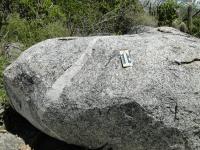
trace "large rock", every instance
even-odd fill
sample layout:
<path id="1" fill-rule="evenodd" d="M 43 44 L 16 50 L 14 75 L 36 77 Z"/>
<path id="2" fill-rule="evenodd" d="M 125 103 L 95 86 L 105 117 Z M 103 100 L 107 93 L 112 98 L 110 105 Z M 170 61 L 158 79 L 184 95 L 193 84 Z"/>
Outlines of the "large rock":
<path id="1" fill-rule="evenodd" d="M 172 28 L 163 27 L 158 29 L 152 29 L 148 32 L 134 35 L 116 36 L 80 37 L 50 39 L 37 44 L 27 50 L 12 64 L 4 71 L 4 78 L 6 89 L 13 107 L 36 127 L 51 136 L 72 144 L 84 146 L 91 148 L 99 148 L 105 145 L 115 150 L 200 150 L 200 144 L 200 55 L 200 40 L 178 31 Z M 119 52 L 119 50 L 129 49 L 133 62 L 133 66 L 128 68 L 122 68 Z"/>

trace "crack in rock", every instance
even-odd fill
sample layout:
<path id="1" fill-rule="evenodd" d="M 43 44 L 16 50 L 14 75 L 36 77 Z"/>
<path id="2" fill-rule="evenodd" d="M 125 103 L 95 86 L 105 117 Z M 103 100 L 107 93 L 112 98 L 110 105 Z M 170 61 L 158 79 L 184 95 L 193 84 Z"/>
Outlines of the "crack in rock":
<path id="1" fill-rule="evenodd" d="M 196 58 L 190 61 L 174 61 L 173 63 L 177 65 L 191 64 L 191 63 L 195 62 L 200 61 L 200 58 Z"/>
<path id="2" fill-rule="evenodd" d="M 63 41 L 67 41 L 74 40 L 77 38 L 61 38 L 57 40 Z"/>
<path id="3" fill-rule="evenodd" d="M 174 121 L 178 120 L 177 116 L 178 110 L 178 104 L 176 102 L 175 108 L 175 112 Z"/>
<path id="4" fill-rule="evenodd" d="M 95 149 L 92 150 L 113 150 L 111 146 L 110 148 L 110 145 L 107 143 L 105 144 L 99 148 Z"/>
<path id="5" fill-rule="evenodd" d="M 110 63 L 118 54 L 119 53 L 115 53 L 111 56 L 109 57 L 111 58 L 109 58 L 107 63 L 105 65 L 106 68 Z"/>

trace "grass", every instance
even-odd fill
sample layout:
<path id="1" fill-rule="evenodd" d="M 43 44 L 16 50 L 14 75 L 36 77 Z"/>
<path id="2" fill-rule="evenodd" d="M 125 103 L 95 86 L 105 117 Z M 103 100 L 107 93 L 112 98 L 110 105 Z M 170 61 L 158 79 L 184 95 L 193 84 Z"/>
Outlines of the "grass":
<path id="1" fill-rule="evenodd" d="M 3 81 L 3 72 L 6 67 L 8 64 L 8 62 L 6 58 L 2 55 L 0 57 L 0 104 L 5 104 L 7 101 L 6 90 L 5 92 Z"/>

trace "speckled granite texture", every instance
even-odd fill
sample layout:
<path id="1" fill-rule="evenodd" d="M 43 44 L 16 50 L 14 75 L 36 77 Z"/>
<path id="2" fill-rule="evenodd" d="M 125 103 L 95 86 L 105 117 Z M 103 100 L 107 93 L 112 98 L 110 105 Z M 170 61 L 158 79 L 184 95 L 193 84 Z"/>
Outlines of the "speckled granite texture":
<path id="1" fill-rule="evenodd" d="M 27 50 L 13 63 L 5 70 L 4 75 L 5 86 L 12 105 L 17 111 L 36 127 L 51 136 L 71 144 L 81 145 L 90 148 L 98 148 L 106 145 L 111 150 L 200 150 L 200 53 L 200 40 L 178 31 L 172 28 L 164 27 L 149 30 L 148 32 L 138 34 L 119 36 L 104 36 L 60 38 L 50 39 L 37 44 Z M 133 67 L 126 68 L 122 68 L 119 51 L 125 49 L 129 50 L 133 61 Z"/>

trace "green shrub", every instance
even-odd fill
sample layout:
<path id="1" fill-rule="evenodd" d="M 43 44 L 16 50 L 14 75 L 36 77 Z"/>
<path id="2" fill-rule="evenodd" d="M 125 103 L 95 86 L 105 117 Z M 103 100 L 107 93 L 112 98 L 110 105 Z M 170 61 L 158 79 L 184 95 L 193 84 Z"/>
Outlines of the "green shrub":
<path id="1" fill-rule="evenodd" d="M 0 104 L 1 104 L 5 103 L 7 99 L 6 94 L 4 87 L 3 80 L 3 72 L 8 63 L 8 62 L 4 56 L 0 56 Z"/>
<path id="2" fill-rule="evenodd" d="M 158 23 L 157 19 L 155 17 L 145 13 L 144 14 L 136 16 L 135 21 L 136 19 L 135 23 L 136 25 L 140 25 L 149 26 L 156 27 Z"/>
<path id="3" fill-rule="evenodd" d="M 171 26 L 173 21 L 177 18 L 178 18 L 177 14 L 177 10 L 179 7 L 179 6 L 175 0 L 167 0 L 158 7 L 158 25 L 161 26 L 166 25 Z"/>
<path id="4" fill-rule="evenodd" d="M 137 2 L 139 1 L 134 0 L 130 1 L 126 0 L 124 1 L 120 1 L 120 2 L 116 7 L 116 16 L 117 16 L 114 23 L 115 24 L 114 28 L 114 32 L 117 33 L 124 34 L 128 32 L 131 28 L 133 26 L 138 24 L 139 22 L 138 16 L 142 16 L 144 13 L 143 9 L 139 3 Z"/>
<path id="5" fill-rule="evenodd" d="M 8 42 L 20 42 L 27 46 L 29 46 L 37 42 L 50 38 L 62 36 L 67 36 L 68 34 L 68 32 L 63 22 L 61 21 L 50 22 L 46 23 L 46 21 L 41 19 L 27 20 L 20 18 L 20 15 L 16 13 L 10 15 L 6 26 L 2 30 L 2 32 L 4 36 L 4 40 L 5 40 Z"/>
<path id="6" fill-rule="evenodd" d="M 14 13 L 16 14 L 11 14 L 8 19 L 7 24 L 2 32 L 3 32 L 4 36 L 5 39 L 10 42 L 17 41 L 21 41 L 23 43 L 27 42 L 26 41 L 26 39 L 30 38 L 30 34 L 29 31 L 31 30 L 29 24 L 25 19 L 21 19 L 19 15 L 20 14 Z"/>
<path id="7" fill-rule="evenodd" d="M 3 17 L 6 23 L 5 23 L 1 26 L 0 31 L 2 36 L 1 41 L 14 42 L 18 42 L 22 43 L 27 46 L 29 46 L 37 42 L 44 40 L 48 38 L 63 36 L 68 36 L 68 31 L 65 24 L 66 22 L 66 17 L 62 10 L 60 6 L 53 4 L 52 0 L 34 1 L 36 0 L 18 0 L 20 1 L 15 0 L 11 1 L 9 0 L 10 3 L 4 0 L 2 0 L 2 2 L 0 6 L 0 11 L 5 11 L 7 12 Z"/>
<path id="8" fill-rule="evenodd" d="M 183 22 L 182 21 L 179 27 L 180 31 L 185 32 L 185 33 L 188 32 L 188 29 L 185 23 Z"/>
<path id="9" fill-rule="evenodd" d="M 200 37 L 200 17 L 196 17 L 193 19 L 193 23 L 192 34 L 195 36 Z"/>
<path id="10" fill-rule="evenodd" d="M 67 20 L 67 26 L 71 33 L 71 35 L 76 34 L 87 35 L 93 33 L 99 33 L 97 32 L 104 33 L 112 33 L 121 34 L 126 33 L 133 24 L 132 20 L 137 14 L 141 14 L 143 13 L 143 9 L 139 3 L 138 4 L 138 0 L 112 0 L 114 1 L 107 0 L 101 1 L 95 0 L 84 0 L 80 1 L 68 0 L 58 0 L 55 5 L 59 5 L 63 6 L 62 9 L 65 12 Z M 129 17 L 130 12 L 134 16 Z"/>
<path id="11" fill-rule="evenodd" d="M 69 34 L 67 28 L 64 27 L 64 23 L 63 22 L 55 21 L 57 22 L 53 22 L 46 25 L 44 25 L 41 27 L 35 30 L 35 32 L 33 32 L 34 37 L 33 38 L 35 37 L 34 42 L 38 42 L 46 39 L 57 37 L 61 37 L 68 36 Z"/>
<path id="12" fill-rule="evenodd" d="M 172 26 L 174 28 L 179 29 L 180 23 L 181 25 L 181 20 L 177 19 L 173 20 L 171 27 Z"/>
<path id="13" fill-rule="evenodd" d="M 86 36 L 90 34 L 101 33 L 105 33 L 124 34 L 128 32 L 132 26 L 140 24 L 149 25 L 155 26 L 157 24 L 155 18 L 147 16 L 138 0 L 105 0 L 101 1 L 97 0 L 81 0 L 77 1 L 71 0 L 56 0 L 58 1 L 48 0 L 39 1 L 31 0 L 7 0 L 10 2 L 3 0 L 2 5 L 0 5 L 0 10 L 7 12 L 3 18 L 6 18 L 6 23 L 2 26 L 1 30 L 1 34 L 6 41 L 16 42 L 22 42 L 24 45 L 29 46 L 44 39 L 59 36 L 79 35 Z"/>

